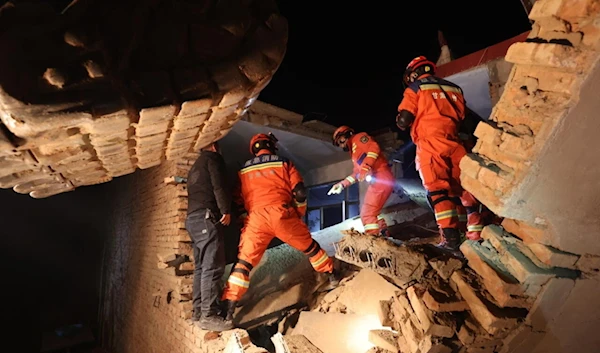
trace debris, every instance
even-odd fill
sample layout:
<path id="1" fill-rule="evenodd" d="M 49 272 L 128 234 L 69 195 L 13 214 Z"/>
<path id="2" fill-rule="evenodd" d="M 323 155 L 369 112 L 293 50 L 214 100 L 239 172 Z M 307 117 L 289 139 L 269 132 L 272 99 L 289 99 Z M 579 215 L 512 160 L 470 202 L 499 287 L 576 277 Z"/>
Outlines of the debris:
<path id="1" fill-rule="evenodd" d="M 275 347 L 275 353 L 323 353 L 320 349 L 313 345 L 305 336 L 301 335 L 292 335 L 284 336 L 280 333 L 276 333 L 271 339 Z"/>
<path id="2" fill-rule="evenodd" d="M 396 352 L 398 351 L 398 343 L 397 345 L 398 334 L 393 332 L 389 330 L 369 330 L 369 341 L 376 346 L 389 351 Z"/>
<path id="3" fill-rule="evenodd" d="M 463 263 L 460 259 L 453 257 L 449 257 L 445 259 L 440 258 L 436 258 L 428 261 L 429 263 L 434 270 L 445 280 L 449 280 L 453 272 L 463 267 Z"/>
<path id="4" fill-rule="evenodd" d="M 522 318 L 525 314 L 524 310 L 509 308 L 503 309 L 499 308 L 485 297 L 485 291 L 482 287 L 477 277 L 473 273 L 466 271 L 461 270 L 454 272 L 451 278 L 458 288 L 461 295 L 467 303 L 471 312 L 476 319 L 487 332 L 493 335 L 512 328 L 516 326 L 518 318 Z"/>
<path id="5" fill-rule="evenodd" d="M 423 277 L 425 273 L 429 268 L 422 246 L 414 245 L 416 246 L 399 245 L 393 240 L 370 236 L 353 229 L 341 232 L 346 234 L 336 245 L 336 258 L 365 269 L 369 269 L 392 280 L 395 284 L 404 289 L 410 283 Z"/>
<path id="6" fill-rule="evenodd" d="M 184 184 L 187 183 L 187 178 L 176 176 L 170 176 L 172 177 L 167 177 L 164 179 L 164 183 L 168 185 Z"/>
<path id="7" fill-rule="evenodd" d="M 380 300 L 390 300 L 399 289 L 395 286 L 387 281 L 383 277 L 371 270 L 363 270 L 358 273 L 354 279 L 346 283 L 339 292 L 336 302 L 342 304 L 351 313 L 363 315 L 369 315 L 378 316 L 380 304 Z"/>
<path id="8" fill-rule="evenodd" d="M 391 300 L 386 301 L 380 300 L 382 301 L 379 301 L 378 313 L 380 321 L 382 326 L 388 327 L 392 327 L 393 324 L 390 309 L 391 311 Z"/>

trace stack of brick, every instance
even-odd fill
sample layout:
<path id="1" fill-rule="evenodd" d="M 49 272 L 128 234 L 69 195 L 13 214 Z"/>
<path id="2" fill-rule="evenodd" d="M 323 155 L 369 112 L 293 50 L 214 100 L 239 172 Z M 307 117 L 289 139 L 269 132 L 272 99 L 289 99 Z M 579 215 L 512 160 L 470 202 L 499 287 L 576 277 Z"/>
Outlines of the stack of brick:
<path id="1" fill-rule="evenodd" d="M 463 186 L 497 214 L 513 218 L 519 218 L 519 194 L 515 192 L 528 174 L 533 163 L 537 159 L 551 135 L 562 119 L 577 102 L 582 83 L 591 71 L 599 55 L 600 28 L 597 23 L 600 18 L 600 10 L 593 0 L 564 1 L 560 0 L 540 0 L 535 3 L 529 17 L 536 22 L 526 42 L 512 44 L 504 60 L 514 64 L 500 100 L 494 107 L 489 122 L 479 123 L 475 133 L 479 140 L 472 154 L 461 160 L 462 180 Z"/>

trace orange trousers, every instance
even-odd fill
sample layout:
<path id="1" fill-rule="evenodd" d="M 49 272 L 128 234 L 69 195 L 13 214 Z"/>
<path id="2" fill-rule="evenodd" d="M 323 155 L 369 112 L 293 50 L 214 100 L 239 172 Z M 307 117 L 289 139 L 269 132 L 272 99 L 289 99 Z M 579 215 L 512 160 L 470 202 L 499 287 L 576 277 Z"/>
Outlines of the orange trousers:
<path id="1" fill-rule="evenodd" d="M 389 168 L 383 168 L 373 173 L 373 180 L 366 192 L 360 214 L 364 229 L 366 234 L 371 234 L 376 235 L 387 230 L 387 225 L 385 220 L 380 213 L 386 201 L 387 201 L 393 190 L 395 180 Z"/>
<path id="2" fill-rule="evenodd" d="M 428 193 L 429 200 L 435 214 L 436 221 L 440 229 L 447 228 L 452 228 L 466 230 L 466 237 L 472 240 L 480 239 L 480 234 L 483 228 L 483 222 L 480 212 L 480 203 L 468 192 L 461 187 L 459 161 L 466 155 L 466 151 L 460 142 L 442 138 L 428 138 L 417 143 L 416 166 L 424 186 Z"/>
<path id="3" fill-rule="evenodd" d="M 271 206 L 251 211 L 248 216 L 242 231 L 239 245 L 238 260 L 234 266 L 227 282 L 221 300 L 239 301 L 249 288 L 250 272 L 260 261 L 272 239 L 276 237 L 294 248 L 303 252 L 308 258 L 314 269 L 319 272 L 333 272 L 333 261 L 314 239 L 294 208 L 286 208 L 282 206 Z"/>

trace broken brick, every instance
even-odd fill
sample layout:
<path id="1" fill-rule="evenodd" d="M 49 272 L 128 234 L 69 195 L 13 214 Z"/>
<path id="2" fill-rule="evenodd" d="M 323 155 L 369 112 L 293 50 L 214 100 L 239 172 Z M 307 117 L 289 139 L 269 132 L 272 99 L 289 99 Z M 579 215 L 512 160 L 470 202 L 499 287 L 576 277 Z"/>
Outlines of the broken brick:
<path id="1" fill-rule="evenodd" d="M 442 323 L 438 322 L 433 312 L 426 307 L 422 300 L 422 297 L 425 290 L 416 285 L 408 288 L 407 293 L 411 305 L 417 317 L 424 334 L 439 337 L 450 337 L 454 336 L 454 324 L 450 322 Z"/>
<path id="2" fill-rule="evenodd" d="M 451 297 L 444 297 L 443 294 L 438 293 L 430 288 L 428 288 L 424 293 L 422 299 L 426 306 L 431 310 L 435 312 L 457 312 L 464 311 L 468 309 L 468 307 L 465 301 L 459 299 L 455 296 Z"/>
<path id="3" fill-rule="evenodd" d="M 456 284 L 461 295 L 467 303 L 473 316 L 488 333 L 493 335 L 509 329 L 515 326 L 518 318 L 523 316 L 523 311 L 516 309 L 500 309 L 484 297 L 484 290 L 478 282 L 475 276 L 462 270 L 458 270 L 452 276 L 452 281 Z"/>
<path id="4" fill-rule="evenodd" d="M 532 226 L 529 225 L 524 222 L 508 218 L 505 218 L 501 225 L 507 232 L 511 233 L 521 239 L 525 243 L 538 243 L 547 244 L 547 242 L 543 240 L 546 239 L 545 232 L 549 230 L 547 230 Z"/>
<path id="5" fill-rule="evenodd" d="M 380 307 L 379 305 L 378 315 L 381 325 L 387 327 L 392 327 L 393 323 L 391 317 L 392 316 L 391 311 L 391 302 L 393 301 L 379 301 Z"/>
<path id="6" fill-rule="evenodd" d="M 429 263 L 433 269 L 437 272 L 439 276 L 445 280 L 449 280 L 450 277 L 455 270 L 462 268 L 463 262 L 455 257 L 450 257 L 445 259 L 437 258 L 430 260 L 429 259 Z"/>
<path id="7" fill-rule="evenodd" d="M 461 245 L 460 250 L 468 261 L 469 267 L 481 276 L 483 284 L 486 289 L 494 299 L 497 304 L 502 307 L 529 307 L 529 303 L 524 295 L 524 289 L 500 261 L 498 253 L 495 250 L 485 246 L 486 242 L 466 241 Z"/>
<path id="8" fill-rule="evenodd" d="M 499 226 L 491 225 L 484 228 L 482 232 L 482 237 L 490 242 L 499 253 L 501 261 L 515 278 L 522 284 L 526 284 L 526 294 L 533 296 L 539 291 L 541 285 L 545 284 L 550 278 L 557 277 L 577 277 L 576 273 L 567 269 L 552 267 L 543 267 L 544 265 L 540 263 L 536 263 L 530 258 L 534 255 L 527 256 L 523 253 L 529 250 L 520 240 L 505 233 Z"/>
<path id="9" fill-rule="evenodd" d="M 498 146 L 502 142 L 500 138 L 503 132 L 502 129 L 499 129 L 491 124 L 487 122 L 481 121 L 477 126 L 474 134 L 479 140 L 493 144 Z"/>
<path id="10" fill-rule="evenodd" d="M 577 255 L 562 251 L 549 246 L 537 243 L 529 243 L 527 245 L 531 251 L 536 257 L 540 261 L 546 265 L 553 267 L 574 268 L 575 264 L 579 258 Z"/>

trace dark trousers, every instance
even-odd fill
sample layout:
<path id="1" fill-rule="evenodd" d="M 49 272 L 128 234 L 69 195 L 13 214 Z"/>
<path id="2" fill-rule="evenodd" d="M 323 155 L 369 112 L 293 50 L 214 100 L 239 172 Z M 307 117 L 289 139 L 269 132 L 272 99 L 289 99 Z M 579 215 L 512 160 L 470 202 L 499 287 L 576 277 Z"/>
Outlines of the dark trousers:
<path id="1" fill-rule="evenodd" d="M 188 215 L 186 221 L 186 228 L 194 244 L 194 251 L 193 255 L 195 264 L 193 288 L 193 301 L 194 315 L 198 316 L 202 315 L 206 316 L 218 314 L 219 309 L 219 297 L 222 289 L 221 280 L 224 273 L 225 263 L 224 240 L 224 230 L 222 226 L 210 211 L 205 210 L 201 210 Z"/>

